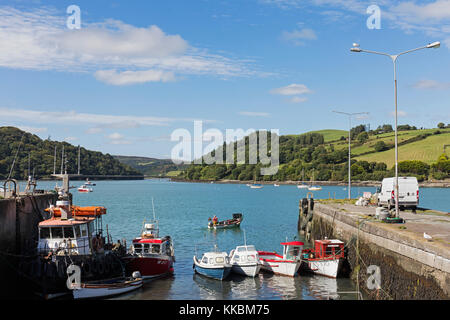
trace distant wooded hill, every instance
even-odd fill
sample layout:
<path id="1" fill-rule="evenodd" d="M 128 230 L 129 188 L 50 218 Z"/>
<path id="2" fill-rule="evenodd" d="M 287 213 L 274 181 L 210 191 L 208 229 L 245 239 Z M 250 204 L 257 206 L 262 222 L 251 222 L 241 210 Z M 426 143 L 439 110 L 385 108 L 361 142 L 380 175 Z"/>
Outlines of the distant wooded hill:
<path id="1" fill-rule="evenodd" d="M 279 154 L 280 164 L 278 172 L 274 175 L 260 175 L 261 164 L 248 164 L 249 141 L 249 137 L 245 137 L 246 164 L 236 164 L 236 157 L 234 164 L 193 164 L 179 174 L 179 178 L 190 180 L 215 180 L 294 181 L 314 179 L 320 181 L 348 181 L 348 131 L 336 130 L 320 130 L 297 135 L 285 135 L 279 137 Z M 450 178 L 450 161 L 448 155 L 450 148 L 450 126 L 440 123 L 436 129 L 418 129 L 412 126 L 404 125 L 398 127 L 399 155 L 399 171 L 400 175 L 416 176 L 420 181 L 430 179 L 440 180 Z M 365 126 L 361 125 L 351 129 L 351 164 L 352 180 L 366 181 L 371 180 L 381 180 L 394 175 L 394 133 L 391 125 L 380 126 L 375 130 L 368 130 Z M 211 154 L 225 154 L 230 147 L 237 151 L 239 144 L 235 142 L 215 149 Z M 268 150 L 271 150 L 269 141 Z"/>
<path id="2" fill-rule="evenodd" d="M 125 156 L 115 155 L 114 158 L 118 160 L 122 163 L 128 165 L 146 176 L 159 177 L 175 176 L 179 174 L 183 170 L 187 168 L 187 165 L 177 165 L 172 162 L 172 160 L 166 159 L 160 159 L 144 157 L 134 156 Z"/>
<path id="3" fill-rule="evenodd" d="M 65 142 L 53 141 L 49 139 L 43 140 L 37 136 L 14 127 L 0 127 L 0 179 L 7 179 L 17 151 L 19 149 L 12 173 L 10 178 L 21 179 L 27 179 L 28 175 L 34 172 L 36 177 L 48 177 L 53 173 L 54 163 L 54 157 L 55 145 L 57 150 L 56 165 L 56 173 L 60 173 L 62 160 L 61 155 L 62 148 L 64 145 L 64 151 L 67 158 L 67 173 L 72 174 L 76 174 L 78 170 L 78 147 Z M 82 147 L 80 149 L 81 169 L 80 173 L 84 175 L 121 175 L 126 176 L 137 175 L 141 175 L 140 172 L 125 164 L 121 163 L 111 155 L 89 150 Z M 28 172 L 29 163 L 30 161 L 30 172 Z"/>

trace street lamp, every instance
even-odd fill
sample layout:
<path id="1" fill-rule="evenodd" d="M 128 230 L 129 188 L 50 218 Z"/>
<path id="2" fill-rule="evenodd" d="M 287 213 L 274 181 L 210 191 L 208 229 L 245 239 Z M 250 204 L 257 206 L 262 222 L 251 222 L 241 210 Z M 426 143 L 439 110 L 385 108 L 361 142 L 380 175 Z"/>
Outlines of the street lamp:
<path id="1" fill-rule="evenodd" d="M 395 205 L 396 217 L 399 218 L 399 208 L 398 203 L 399 195 L 398 172 L 398 149 L 397 126 L 397 89 L 396 66 L 396 61 L 399 56 L 408 53 L 423 49 L 430 48 L 440 48 L 440 42 L 434 42 L 425 46 L 410 50 L 394 55 L 389 54 L 385 53 L 366 50 L 361 49 L 357 43 L 353 43 L 353 47 L 349 51 L 356 52 L 360 52 L 371 53 L 380 55 L 384 55 L 390 57 L 393 63 L 394 71 L 394 88 L 395 110 Z"/>
<path id="2" fill-rule="evenodd" d="M 366 112 L 354 113 L 349 113 L 337 111 L 333 111 L 333 112 L 343 114 L 348 116 L 349 118 L 349 127 L 348 146 L 348 151 L 349 149 L 348 156 L 348 199 L 351 199 L 351 117 L 355 115 L 368 114 L 370 113 Z"/>

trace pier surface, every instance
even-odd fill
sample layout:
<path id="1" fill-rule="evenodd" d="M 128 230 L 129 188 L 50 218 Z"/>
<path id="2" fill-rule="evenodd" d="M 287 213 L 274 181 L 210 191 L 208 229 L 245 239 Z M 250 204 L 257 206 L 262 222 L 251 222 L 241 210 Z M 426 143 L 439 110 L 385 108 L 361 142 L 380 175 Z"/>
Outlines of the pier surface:
<path id="1" fill-rule="evenodd" d="M 385 299 L 450 299 L 450 214 L 428 210 L 418 210 L 416 214 L 409 212 L 401 211 L 399 216 L 407 221 L 403 224 L 385 223 L 375 218 L 376 207 L 366 207 L 336 202 L 332 200 L 322 200 L 316 201 L 312 223 L 312 235 L 313 239 L 336 237 L 349 243 L 349 262 L 354 273 L 358 273 L 359 281 L 367 281 L 368 277 L 365 268 L 370 265 L 379 266 L 381 270 L 383 294 L 377 293 L 377 297 Z M 433 238 L 429 240 L 424 238 L 424 232 Z"/>

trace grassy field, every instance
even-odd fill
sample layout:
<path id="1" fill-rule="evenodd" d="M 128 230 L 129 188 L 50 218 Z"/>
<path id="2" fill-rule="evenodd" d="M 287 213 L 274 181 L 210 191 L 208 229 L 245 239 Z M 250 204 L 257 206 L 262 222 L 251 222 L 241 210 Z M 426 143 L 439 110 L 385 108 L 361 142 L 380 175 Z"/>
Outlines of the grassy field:
<path id="1" fill-rule="evenodd" d="M 175 171 L 170 171 L 166 173 L 166 176 L 171 177 L 179 176 L 177 175 L 182 172 L 181 171 L 181 170 L 173 170 Z"/>
<path id="2" fill-rule="evenodd" d="M 429 164 L 436 162 L 438 158 L 443 152 L 443 148 L 444 144 L 450 144 L 450 130 L 439 130 L 444 133 L 427 137 L 426 139 L 406 144 L 398 147 L 399 161 L 410 160 L 419 160 Z M 394 164 L 395 158 L 395 149 L 389 149 L 391 150 L 364 155 L 356 158 L 356 160 L 363 160 L 371 162 L 373 161 L 378 162 L 385 162 L 390 169 Z M 424 130 L 416 130 L 419 131 L 426 131 Z M 447 148 L 447 154 L 449 151 Z M 393 137 L 391 138 L 393 142 Z"/>
<path id="3" fill-rule="evenodd" d="M 312 131 L 308 133 L 318 133 L 323 135 L 325 143 L 332 141 L 338 140 L 343 136 L 347 138 L 348 136 L 348 131 L 343 130 L 329 129 L 323 129 L 325 130 Z"/>

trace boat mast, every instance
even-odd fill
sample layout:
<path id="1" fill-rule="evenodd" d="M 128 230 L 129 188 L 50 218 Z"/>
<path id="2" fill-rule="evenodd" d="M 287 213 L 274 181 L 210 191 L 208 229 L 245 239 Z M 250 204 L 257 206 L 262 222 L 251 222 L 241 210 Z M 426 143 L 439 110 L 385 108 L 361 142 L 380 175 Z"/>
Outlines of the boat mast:
<path id="1" fill-rule="evenodd" d="M 62 146 L 62 150 L 61 165 L 61 175 L 63 174 L 64 160 L 64 145 Z"/>
<path id="2" fill-rule="evenodd" d="M 78 175 L 80 175 L 80 144 L 78 147 Z"/>
<path id="3" fill-rule="evenodd" d="M 57 147 L 55 144 L 54 153 L 54 160 L 53 175 L 57 174 L 56 173 L 56 159 Z"/>

